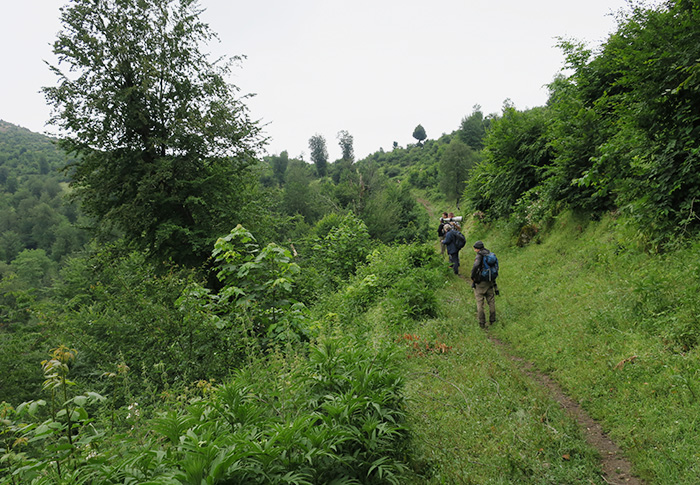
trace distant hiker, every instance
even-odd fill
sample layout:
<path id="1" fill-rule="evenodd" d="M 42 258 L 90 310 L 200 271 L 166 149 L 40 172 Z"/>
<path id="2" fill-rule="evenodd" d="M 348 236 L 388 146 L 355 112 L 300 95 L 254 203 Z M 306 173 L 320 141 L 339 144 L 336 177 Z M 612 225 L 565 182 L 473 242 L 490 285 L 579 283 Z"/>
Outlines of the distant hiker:
<path id="1" fill-rule="evenodd" d="M 445 235 L 444 227 L 447 222 L 446 220 L 448 216 L 448 212 L 443 212 L 440 221 L 437 232 L 438 232 L 439 240 L 441 247 L 441 254 L 444 258 L 445 251 L 445 247 L 442 243 Z"/>
<path id="2" fill-rule="evenodd" d="M 444 226 L 445 236 L 443 240 L 443 244 L 445 247 L 449 257 L 454 274 L 459 274 L 459 268 L 460 264 L 459 259 L 459 252 L 464 246 L 466 242 L 465 238 L 459 230 L 453 225 L 447 224 Z"/>
<path id="3" fill-rule="evenodd" d="M 481 328 L 486 328 L 486 318 L 484 308 L 484 299 L 487 303 L 489 308 L 489 323 L 493 325 L 496 321 L 495 295 L 498 291 L 496 281 L 498 274 L 498 260 L 494 254 L 485 248 L 482 241 L 476 241 L 473 246 L 476 256 L 471 272 L 472 286 L 476 298 L 478 322 Z"/>

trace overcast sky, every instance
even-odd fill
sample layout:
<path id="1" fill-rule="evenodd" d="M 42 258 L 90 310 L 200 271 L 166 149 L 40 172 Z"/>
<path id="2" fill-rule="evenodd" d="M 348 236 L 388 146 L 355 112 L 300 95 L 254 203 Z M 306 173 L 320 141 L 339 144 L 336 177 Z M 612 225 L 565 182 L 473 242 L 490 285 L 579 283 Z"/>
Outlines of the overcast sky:
<path id="1" fill-rule="evenodd" d="M 479 104 L 485 114 L 500 112 L 505 99 L 510 99 L 519 110 L 542 105 L 547 101 L 547 85 L 563 67 L 564 57 L 556 45 L 556 37 L 575 38 L 597 47 L 617 26 L 613 13 L 626 6 L 627 0 L 300 0 L 199 0 L 205 10 L 203 18 L 222 41 L 207 48 L 217 55 L 245 55 L 246 59 L 230 80 L 244 92 L 257 94 L 247 102 L 253 117 L 266 124 L 265 131 L 270 138 L 269 155 L 287 150 L 290 156 L 309 158 L 308 138 L 317 133 L 325 136 L 331 160 L 341 157 L 336 133 L 346 129 L 353 137 L 357 160 L 382 148 L 390 150 L 395 140 L 400 146 L 415 142 L 411 133 L 421 123 L 431 140 L 457 129 L 463 119 Z M 0 119 L 43 133 L 52 129 L 45 125 L 50 113 L 40 89 L 57 81 L 43 62 L 52 60 L 51 44 L 60 28 L 59 7 L 68 0 L 5 0 L 0 14 Z"/>

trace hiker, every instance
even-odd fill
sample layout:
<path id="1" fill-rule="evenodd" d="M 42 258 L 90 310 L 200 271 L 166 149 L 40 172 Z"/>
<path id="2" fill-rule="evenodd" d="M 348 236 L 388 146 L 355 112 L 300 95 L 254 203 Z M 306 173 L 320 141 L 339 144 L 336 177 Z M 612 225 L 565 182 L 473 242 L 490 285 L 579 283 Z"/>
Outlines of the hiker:
<path id="1" fill-rule="evenodd" d="M 451 265 L 455 275 L 459 274 L 459 268 L 460 264 L 459 259 L 459 250 L 464 246 L 465 242 L 464 236 L 458 231 L 456 224 L 452 225 L 448 223 L 444 226 L 445 236 L 443 240 L 443 244 L 445 247 L 448 254 Z"/>
<path id="2" fill-rule="evenodd" d="M 494 324 L 496 320 L 495 295 L 497 291 L 496 279 L 498 272 L 498 264 L 497 259 L 493 253 L 486 249 L 482 241 L 476 241 L 473 246 L 476 256 L 471 273 L 472 285 L 476 300 L 478 321 L 481 328 L 486 328 L 486 319 L 484 305 L 485 300 L 489 308 L 489 324 Z"/>
<path id="3" fill-rule="evenodd" d="M 445 246 L 443 244 L 442 245 L 445 234 L 444 226 L 447 224 L 446 220 L 448 216 L 448 212 L 443 212 L 440 221 L 437 232 L 438 232 L 439 240 L 441 248 L 441 255 L 444 259 L 445 250 Z"/>

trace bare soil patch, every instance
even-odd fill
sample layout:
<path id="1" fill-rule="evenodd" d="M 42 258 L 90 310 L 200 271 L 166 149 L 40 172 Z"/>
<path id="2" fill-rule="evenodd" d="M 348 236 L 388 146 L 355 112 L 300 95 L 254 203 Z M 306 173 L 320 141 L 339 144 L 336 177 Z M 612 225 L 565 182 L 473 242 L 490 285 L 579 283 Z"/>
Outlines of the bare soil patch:
<path id="1" fill-rule="evenodd" d="M 537 370 L 532 363 L 514 355 L 507 344 L 490 335 L 489 338 L 498 349 L 512 361 L 516 362 L 521 371 L 546 388 L 568 414 L 578 422 L 582 429 L 587 442 L 592 446 L 599 450 L 603 472 L 603 480 L 610 484 L 621 485 L 643 485 L 644 481 L 632 475 L 632 465 L 624 456 L 621 450 L 605 433 L 599 423 L 589 416 L 580 404 L 565 394 L 557 382 L 544 373 Z"/>

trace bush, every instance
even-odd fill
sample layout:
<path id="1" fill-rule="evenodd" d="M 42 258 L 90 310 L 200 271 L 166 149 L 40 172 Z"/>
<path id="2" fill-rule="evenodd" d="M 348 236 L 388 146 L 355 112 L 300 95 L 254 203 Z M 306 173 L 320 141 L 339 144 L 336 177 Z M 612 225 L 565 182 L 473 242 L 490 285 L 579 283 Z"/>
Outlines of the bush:
<path id="1" fill-rule="evenodd" d="M 64 427 L 40 422 L 31 416 L 47 403 L 28 403 L 15 410 L 6 406 L 0 407 L 1 435 L 13 442 L 1 451 L 0 484 L 95 483 L 246 483 L 257 484 L 280 483 L 302 484 L 315 483 L 401 483 L 407 434 L 403 425 L 404 417 L 403 382 L 399 375 L 395 353 L 388 350 L 374 350 L 364 342 L 344 339 L 324 341 L 312 348 L 309 358 L 279 359 L 274 354 L 265 360 L 254 359 L 250 366 L 236 372 L 229 381 L 219 387 L 203 381 L 189 394 L 155 408 L 158 417 L 148 420 L 133 420 L 133 426 L 128 433 L 113 432 L 98 420 L 90 426 L 76 425 L 71 439 Z M 103 399 L 94 393 L 81 398 L 73 398 L 65 403 L 86 403 Z M 87 411 L 80 407 L 76 423 L 87 423 Z M 31 441 L 40 441 L 49 447 L 25 446 Z M 24 419 L 30 425 L 19 425 L 19 419 Z"/>

